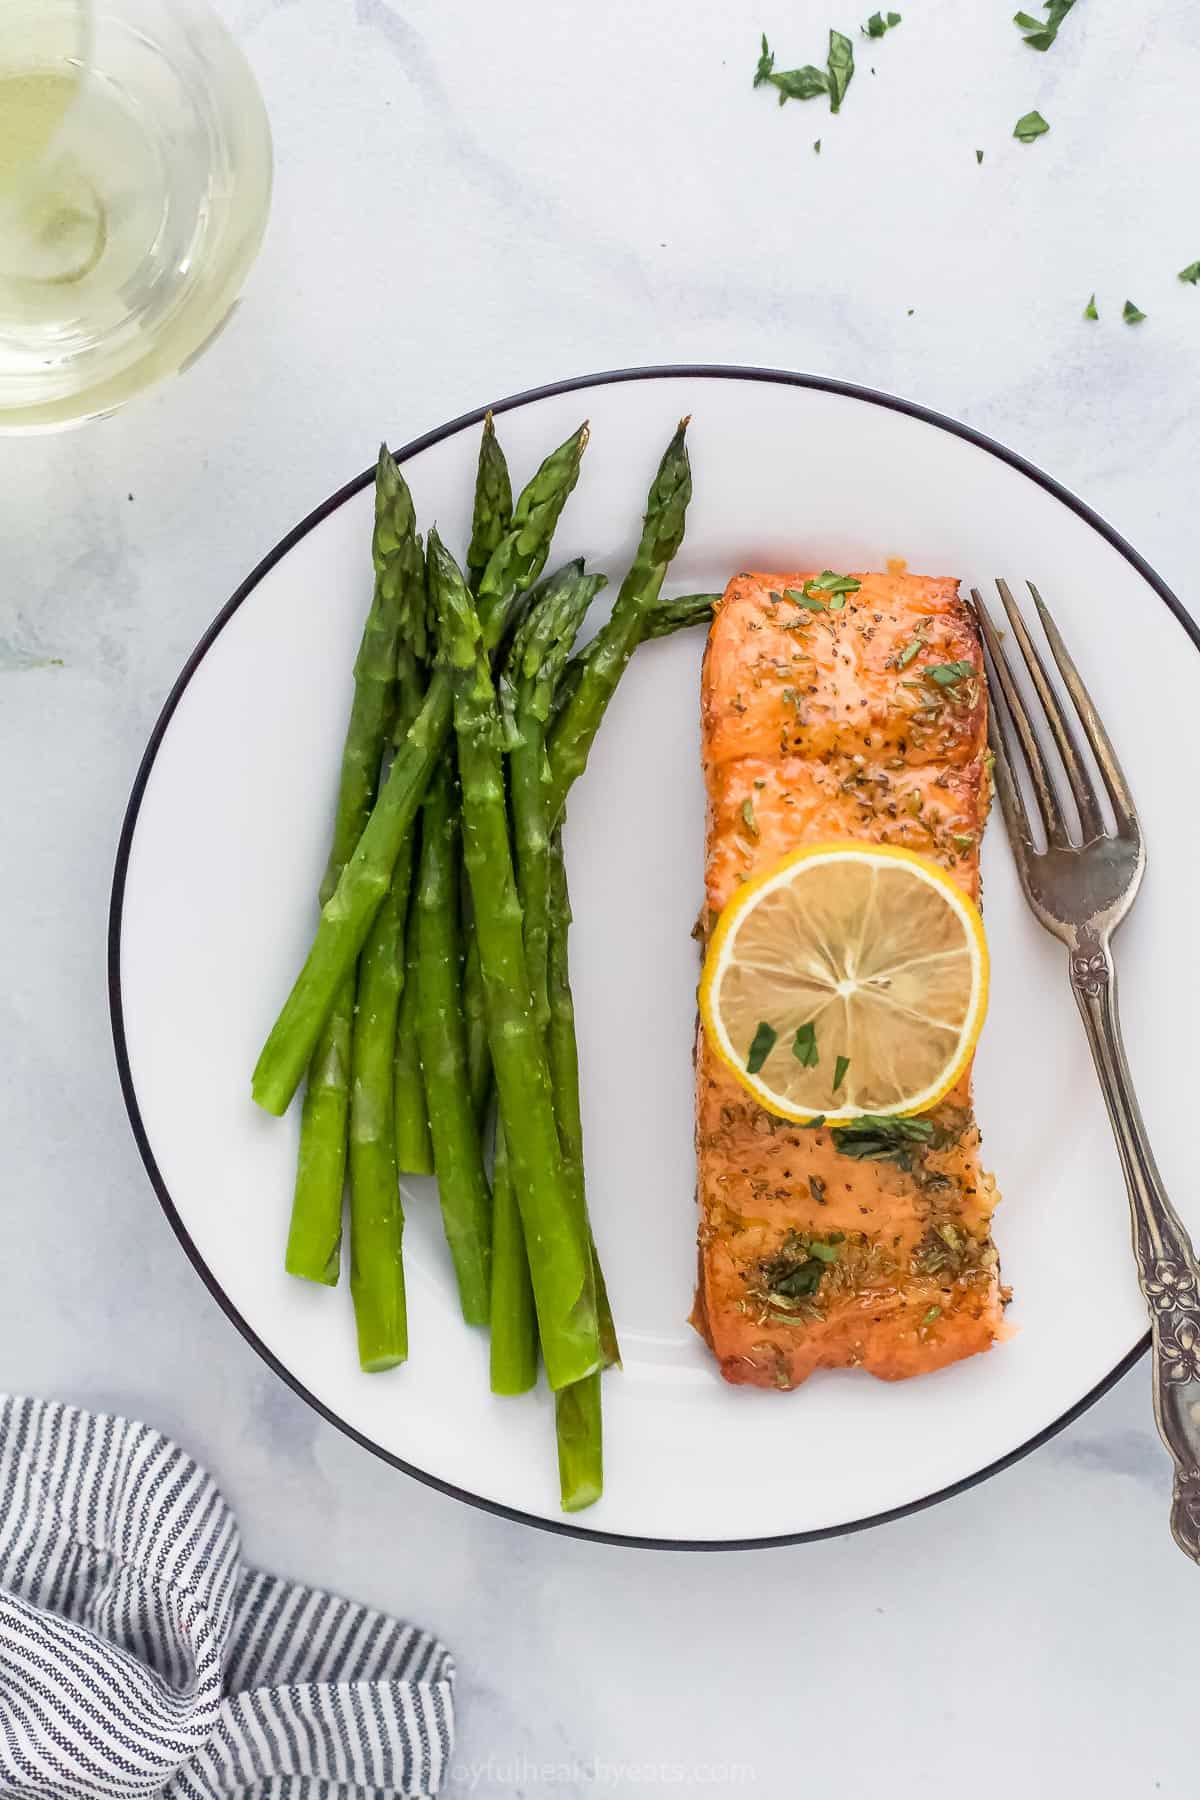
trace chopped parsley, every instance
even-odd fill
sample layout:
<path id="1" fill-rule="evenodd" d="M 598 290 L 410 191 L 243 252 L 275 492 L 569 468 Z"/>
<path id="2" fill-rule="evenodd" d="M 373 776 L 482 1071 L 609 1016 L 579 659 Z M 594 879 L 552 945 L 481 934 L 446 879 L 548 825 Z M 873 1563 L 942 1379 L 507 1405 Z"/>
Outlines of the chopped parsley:
<path id="1" fill-rule="evenodd" d="M 1083 313 L 1084 319 L 1093 321 L 1098 320 L 1099 316 L 1096 306 L 1096 297 L 1094 292 L 1093 292 Z"/>
<path id="2" fill-rule="evenodd" d="M 825 570 L 818 576 L 805 582 L 805 594 L 822 593 L 842 596 L 858 592 L 862 585 L 860 580 L 850 575 L 839 575 L 831 570 Z"/>
<path id="3" fill-rule="evenodd" d="M 828 78 L 824 72 L 811 65 L 787 71 L 774 71 L 774 55 L 770 50 L 764 33 L 761 40 L 761 50 L 753 83 L 755 87 L 767 82 L 779 90 L 779 103 L 782 107 L 788 99 L 801 100 L 810 99 L 830 91 Z"/>
<path id="4" fill-rule="evenodd" d="M 902 670 L 908 666 L 919 653 L 923 645 L 923 641 L 918 637 L 913 637 L 900 653 L 897 659 L 897 667 Z"/>
<path id="5" fill-rule="evenodd" d="M 740 810 L 743 822 L 748 832 L 756 838 L 760 835 L 751 798 L 747 797 L 743 802 Z"/>
<path id="6" fill-rule="evenodd" d="M 764 1259 L 759 1266 L 759 1293 L 773 1304 L 782 1306 L 785 1311 L 805 1309 L 795 1304 L 811 1301 L 817 1292 L 827 1268 L 838 1261 L 844 1234 L 832 1231 L 825 1239 L 789 1230 L 781 1241 L 775 1255 Z"/>
<path id="7" fill-rule="evenodd" d="M 831 113 L 838 114 L 854 72 L 853 42 L 848 36 L 831 29 L 829 36 L 829 45 L 827 63 Z"/>
<path id="8" fill-rule="evenodd" d="M 1131 300 L 1127 299 L 1124 304 L 1122 311 L 1122 318 L 1126 324 L 1136 324 L 1144 321 L 1147 315 Z"/>
<path id="9" fill-rule="evenodd" d="M 883 37 L 888 29 L 893 28 L 901 22 L 901 14 L 890 10 L 885 17 L 878 11 L 872 14 L 865 25 L 861 29 L 863 35 L 877 39 Z"/>
<path id="10" fill-rule="evenodd" d="M 746 1065 L 748 1073 L 753 1074 L 759 1073 L 776 1042 L 778 1033 L 767 1021 L 760 1021 L 758 1025 L 749 1049 Z"/>
<path id="11" fill-rule="evenodd" d="M 794 1036 L 792 1048 L 793 1056 L 805 1067 L 815 1067 L 820 1062 L 814 1023 L 810 1021 L 799 1026 Z"/>
<path id="12" fill-rule="evenodd" d="M 911 1266 L 914 1273 L 941 1277 L 943 1286 L 948 1281 L 958 1281 L 982 1269 L 995 1266 L 995 1253 L 986 1236 L 976 1238 L 950 1219 L 942 1219 L 931 1224 L 912 1253 Z"/>
<path id="13" fill-rule="evenodd" d="M 1200 261 L 1195 261 L 1180 271 L 1177 277 L 1180 281 L 1196 285 L 1200 282 Z"/>
<path id="14" fill-rule="evenodd" d="M 813 142 L 813 149 L 815 153 L 819 155 L 821 152 L 821 139 L 819 138 Z"/>
<path id="15" fill-rule="evenodd" d="M 1026 12 L 1020 11 L 1014 17 L 1014 22 L 1024 35 L 1024 42 L 1030 47 L 1038 51 L 1046 51 L 1053 45 L 1061 24 L 1073 7 L 1075 0 L 1042 0 L 1046 7 L 1047 16 L 1045 20 L 1036 19 Z"/>
<path id="16" fill-rule="evenodd" d="M 911 1170 L 914 1151 L 930 1146 L 934 1136 L 933 1123 L 925 1119 L 903 1118 L 863 1114 L 850 1125 L 833 1128 L 831 1133 L 835 1147 L 841 1153 L 857 1160 L 891 1161 L 907 1172 Z"/>
<path id="17" fill-rule="evenodd" d="M 970 661 L 961 660 L 928 667 L 922 671 L 923 676 L 940 687 L 947 688 L 976 674 L 975 667 Z"/>
<path id="18" fill-rule="evenodd" d="M 846 596 L 860 590 L 862 584 L 857 578 L 847 575 L 841 575 L 826 569 L 822 574 L 806 581 L 802 590 L 790 589 L 785 590 L 786 596 L 795 603 L 815 611 L 839 611 L 844 608 Z"/>
<path id="19" fill-rule="evenodd" d="M 834 1093 L 838 1092 L 842 1085 L 850 1064 L 850 1058 L 840 1054 L 836 1057 L 832 1087 Z"/>
<path id="20" fill-rule="evenodd" d="M 1018 120 L 1013 132 L 1014 138 L 1025 143 L 1033 142 L 1039 137 L 1049 132 L 1050 126 L 1037 110 L 1028 113 Z"/>
<path id="21" fill-rule="evenodd" d="M 854 72 L 853 45 L 851 39 L 835 30 L 830 30 L 826 69 L 811 65 L 780 71 L 775 68 L 775 58 L 764 33 L 761 37 L 761 48 L 753 81 L 755 88 L 766 83 L 778 90 L 780 106 L 788 100 L 809 100 L 825 93 L 829 96 L 831 112 L 839 112 Z M 813 148 L 819 152 L 819 139 Z"/>
<path id="22" fill-rule="evenodd" d="M 796 69 L 768 75 L 770 82 L 777 87 L 780 97 L 779 102 L 781 106 L 788 100 L 807 100 L 829 92 L 827 76 L 813 65 L 807 65 Z"/>
<path id="23" fill-rule="evenodd" d="M 976 163 L 981 165 L 984 160 L 984 150 L 979 148 L 975 150 Z"/>
<path id="24" fill-rule="evenodd" d="M 825 1264 L 830 1264 L 836 1262 L 839 1254 L 838 1245 L 841 1241 L 841 1234 L 831 1234 L 830 1240 L 824 1241 L 816 1239 L 811 1240 L 807 1246 L 810 1256 Z"/>

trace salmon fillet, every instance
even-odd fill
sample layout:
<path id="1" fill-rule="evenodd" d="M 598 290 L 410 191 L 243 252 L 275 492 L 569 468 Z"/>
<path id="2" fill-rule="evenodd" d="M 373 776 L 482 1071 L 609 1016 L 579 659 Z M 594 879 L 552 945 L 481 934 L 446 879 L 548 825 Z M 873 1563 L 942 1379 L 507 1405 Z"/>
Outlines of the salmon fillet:
<path id="1" fill-rule="evenodd" d="M 924 667 L 964 660 L 983 670 L 977 629 L 954 580 L 912 576 L 896 569 L 867 575 L 841 609 L 813 613 L 785 597 L 814 573 L 740 574 L 728 584 L 711 629 L 702 676 L 702 742 L 708 802 L 705 937 L 740 883 L 804 844 L 849 839 L 908 847 L 936 860 L 973 899 L 979 900 L 979 844 L 990 800 L 984 681 L 966 681 L 950 695 L 920 674 Z M 934 1129 L 930 1142 L 898 1146 L 885 1160 L 863 1160 L 840 1147 L 836 1131 L 798 1127 L 763 1110 L 712 1054 L 701 1031 L 697 1049 L 699 1279 L 694 1320 L 730 1382 L 792 1389 L 817 1369 L 859 1366 L 888 1381 L 920 1374 L 989 1348 L 1001 1336 L 1004 1301 L 990 1229 L 996 1186 L 981 1168 L 968 1069 L 955 1090 L 928 1115 Z M 822 1259 L 819 1285 L 795 1276 L 813 1239 L 837 1243 L 836 1261 Z M 745 827 L 747 801 L 757 830 Z"/>

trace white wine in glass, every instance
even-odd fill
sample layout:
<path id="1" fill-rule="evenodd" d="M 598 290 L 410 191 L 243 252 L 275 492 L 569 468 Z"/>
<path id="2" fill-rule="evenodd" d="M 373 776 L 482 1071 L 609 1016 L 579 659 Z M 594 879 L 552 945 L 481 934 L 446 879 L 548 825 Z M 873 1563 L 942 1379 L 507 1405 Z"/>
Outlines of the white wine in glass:
<path id="1" fill-rule="evenodd" d="M 272 176 L 270 133 L 258 88 L 236 44 L 204 0 L 0 0 L 0 432 L 54 429 L 112 411 L 133 395 L 189 363 L 219 329 L 236 299 L 266 227 Z"/>

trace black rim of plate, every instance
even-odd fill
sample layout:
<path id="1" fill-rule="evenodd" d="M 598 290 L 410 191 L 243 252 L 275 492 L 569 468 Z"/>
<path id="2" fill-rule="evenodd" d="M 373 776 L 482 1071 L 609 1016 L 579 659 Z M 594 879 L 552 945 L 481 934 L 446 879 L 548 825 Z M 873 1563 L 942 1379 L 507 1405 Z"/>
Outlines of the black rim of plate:
<path id="1" fill-rule="evenodd" d="M 158 1168 L 140 1112 L 125 1037 L 120 958 L 123 903 L 130 854 L 142 800 L 161 743 L 184 692 L 216 638 L 266 574 L 315 528 L 374 479 L 373 464 L 316 508 L 268 553 L 223 607 L 190 656 L 163 705 L 138 768 L 120 834 L 111 895 L 108 934 L 108 988 L 114 1044 L 122 1092 L 135 1140 L 158 1200 L 194 1268 L 225 1313 L 266 1364 L 323 1418 L 373 1454 L 429 1487 L 495 1515 L 561 1535 L 636 1548 L 707 1551 L 773 1548 L 837 1537 L 897 1520 L 953 1497 L 1015 1464 L 1077 1419 L 1133 1367 L 1150 1345 L 1149 1331 L 1097 1385 L 1047 1427 L 991 1463 L 936 1492 L 891 1509 L 834 1526 L 749 1539 L 672 1539 L 603 1531 L 521 1511 L 437 1477 L 382 1448 L 323 1403 L 280 1362 L 237 1310 L 193 1243 Z M 831 377 L 739 365 L 680 364 L 614 370 L 553 382 L 479 407 L 414 439 L 395 453 L 401 463 L 433 445 L 481 423 L 488 409 L 498 414 L 567 393 L 625 382 L 673 379 L 762 382 L 827 392 L 910 416 L 979 447 L 1025 475 L 1074 512 L 1116 549 L 1162 599 L 1199 651 L 1200 629 L 1160 576 L 1117 531 L 1075 495 L 1017 453 L 968 426 L 911 401 Z"/>

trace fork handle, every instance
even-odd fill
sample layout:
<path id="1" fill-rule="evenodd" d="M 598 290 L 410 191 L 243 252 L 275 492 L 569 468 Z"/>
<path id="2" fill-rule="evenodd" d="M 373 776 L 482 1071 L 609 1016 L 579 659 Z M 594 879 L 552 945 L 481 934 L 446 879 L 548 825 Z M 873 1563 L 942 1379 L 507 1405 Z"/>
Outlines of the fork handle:
<path id="1" fill-rule="evenodd" d="M 1175 1464 L 1171 1531 L 1181 1550 L 1200 1562 L 1200 1267 L 1189 1236 L 1167 1196 L 1150 1146 L 1125 1055 L 1118 1014 L 1116 971 L 1108 938 L 1080 938 L 1071 954 L 1071 984 L 1084 1022 L 1126 1180 L 1131 1208 L 1133 1242 L 1140 1284 L 1151 1318 L 1154 1410 L 1159 1432 Z"/>

